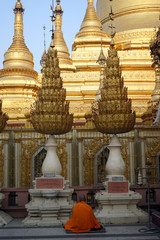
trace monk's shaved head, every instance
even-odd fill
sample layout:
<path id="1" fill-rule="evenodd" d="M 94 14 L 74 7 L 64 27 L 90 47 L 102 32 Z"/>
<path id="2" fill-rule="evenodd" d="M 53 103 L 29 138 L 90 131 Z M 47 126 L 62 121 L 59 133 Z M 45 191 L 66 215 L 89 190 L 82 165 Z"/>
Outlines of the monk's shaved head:
<path id="1" fill-rule="evenodd" d="M 80 194 L 79 198 L 79 202 L 84 201 L 84 203 L 86 199 L 84 194 Z"/>

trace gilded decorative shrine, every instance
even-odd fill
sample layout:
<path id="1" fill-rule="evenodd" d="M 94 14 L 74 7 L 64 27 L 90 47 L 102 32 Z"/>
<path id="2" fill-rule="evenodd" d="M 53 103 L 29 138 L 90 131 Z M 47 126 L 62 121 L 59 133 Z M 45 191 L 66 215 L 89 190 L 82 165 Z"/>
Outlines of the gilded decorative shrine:
<path id="1" fill-rule="evenodd" d="M 50 46 L 47 54 L 45 63 L 42 69 L 42 86 L 38 94 L 38 98 L 34 104 L 31 109 L 31 121 L 35 130 L 40 133 L 47 134 L 51 134 L 51 135 L 55 134 L 57 135 L 66 133 L 70 131 L 72 127 L 73 121 L 73 115 L 69 113 L 69 102 L 66 101 L 66 91 L 63 87 L 62 79 L 60 76 L 59 61 L 57 57 L 57 50 L 55 50 L 53 46 Z"/>
<path id="2" fill-rule="evenodd" d="M 131 104 L 131 99 L 128 99 L 127 93 L 127 89 L 124 85 L 123 78 L 121 75 L 121 70 L 119 64 L 119 59 L 117 54 L 117 50 L 114 47 L 114 43 L 111 43 L 111 46 L 108 52 L 108 57 L 106 63 L 107 67 L 106 69 L 105 78 L 103 82 L 103 86 L 100 90 L 101 94 L 101 99 L 98 100 L 98 111 L 93 113 L 94 120 L 97 130 L 103 133 L 108 133 L 112 134 L 123 133 L 127 132 L 133 129 L 135 122 L 135 112 L 132 113 Z"/>

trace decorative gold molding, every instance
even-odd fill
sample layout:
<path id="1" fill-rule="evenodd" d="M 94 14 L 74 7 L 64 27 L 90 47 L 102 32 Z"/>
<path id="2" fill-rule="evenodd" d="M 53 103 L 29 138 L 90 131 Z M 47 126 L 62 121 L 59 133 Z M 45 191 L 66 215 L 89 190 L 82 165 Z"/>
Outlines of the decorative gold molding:
<path id="1" fill-rule="evenodd" d="M 100 149 L 102 145 L 102 141 L 101 138 L 97 138 L 99 139 L 94 139 L 89 142 L 87 141 L 86 143 L 84 140 L 84 153 L 83 157 L 84 173 L 84 184 L 87 185 L 94 185 L 94 159 L 96 152 Z"/>
<path id="2" fill-rule="evenodd" d="M 5 68 L 0 70 L 0 78 L 8 76 L 18 75 L 20 74 L 24 76 L 30 77 L 36 79 L 38 78 L 38 73 L 34 70 L 26 68 L 18 68 L 14 67 L 12 68 Z"/>

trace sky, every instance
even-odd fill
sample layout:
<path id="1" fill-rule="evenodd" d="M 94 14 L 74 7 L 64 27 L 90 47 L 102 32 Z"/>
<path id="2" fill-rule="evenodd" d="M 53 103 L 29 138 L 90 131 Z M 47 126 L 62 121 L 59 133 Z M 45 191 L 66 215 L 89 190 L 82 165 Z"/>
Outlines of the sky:
<path id="1" fill-rule="evenodd" d="M 25 9 L 23 20 L 24 26 L 24 37 L 26 45 L 33 54 L 35 66 L 34 67 L 35 70 L 40 73 L 40 61 L 43 51 L 44 47 L 43 26 L 46 25 L 46 45 L 48 49 L 51 39 L 51 23 L 50 18 L 51 14 L 50 5 L 52 4 L 52 0 L 21 0 L 22 4 Z M 61 0 L 61 5 L 64 12 L 62 22 L 62 27 L 63 35 L 69 50 L 71 55 L 72 42 L 73 43 L 76 34 L 79 30 L 85 14 L 87 6 L 87 0 Z M 13 9 L 17 0 L 0 0 L 0 7 L 1 11 L 0 18 L 0 69 L 4 68 L 3 67 L 4 54 L 9 47 L 11 45 L 14 33 L 14 16 Z M 56 0 L 54 0 L 54 7 L 56 4 Z M 96 5 L 96 0 L 95 1 L 95 7 Z"/>

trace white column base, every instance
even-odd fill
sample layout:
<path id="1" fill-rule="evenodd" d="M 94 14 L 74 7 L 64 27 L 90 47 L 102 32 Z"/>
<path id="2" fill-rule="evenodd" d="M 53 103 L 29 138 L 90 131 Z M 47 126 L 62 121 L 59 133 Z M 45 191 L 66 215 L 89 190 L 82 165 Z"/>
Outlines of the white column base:
<path id="1" fill-rule="evenodd" d="M 69 189 L 68 185 L 68 181 L 65 181 L 65 188 L 63 189 L 30 189 L 29 191 L 32 200 L 27 204 L 26 203 L 26 208 L 28 212 L 28 216 L 23 221 L 24 225 L 29 226 L 61 226 L 65 224 L 66 222 L 71 216 L 73 206 L 72 197 L 73 189 Z"/>

